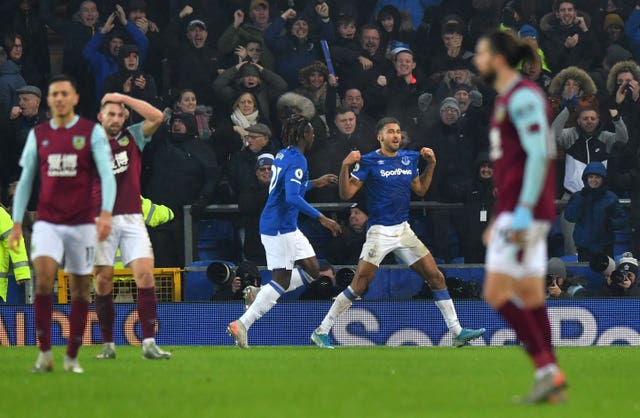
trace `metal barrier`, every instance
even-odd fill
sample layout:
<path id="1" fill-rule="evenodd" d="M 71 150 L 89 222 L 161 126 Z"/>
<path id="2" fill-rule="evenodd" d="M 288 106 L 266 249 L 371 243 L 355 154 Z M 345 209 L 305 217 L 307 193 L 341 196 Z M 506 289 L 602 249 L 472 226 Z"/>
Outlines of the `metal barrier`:
<path id="1" fill-rule="evenodd" d="M 185 266 L 194 261 L 194 249 L 192 244 L 194 223 L 190 211 L 191 205 L 185 205 L 183 208 L 185 259 Z M 422 209 L 425 213 L 429 210 L 448 209 L 460 209 L 464 208 L 464 204 L 460 203 L 446 203 L 418 201 L 412 201 L 410 204 L 410 210 L 418 210 Z M 312 206 L 321 211 L 326 211 L 345 210 L 351 206 L 354 202 L 337 202 L 333 203 L 311 203 Z M 214 213 L 238 213 L 238 204 L 221 204 L 219 205 L 210 205 L 205 209 L 205 213 L 213 214 Z M 556 200 L 555 204 L 557 209 L 563 209 L 567 204 L 567 200 Z M 630 206 L 630 199 L 620 199 L 619 201 L 624 208 Z"/>

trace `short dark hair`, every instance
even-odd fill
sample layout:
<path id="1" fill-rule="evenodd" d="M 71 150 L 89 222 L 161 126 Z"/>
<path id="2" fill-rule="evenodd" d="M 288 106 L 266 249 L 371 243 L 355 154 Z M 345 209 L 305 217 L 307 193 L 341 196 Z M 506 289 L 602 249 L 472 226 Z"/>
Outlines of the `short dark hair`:
<path id="1" fill-rule="evenodd" d="M 382 117 L 377 123 L 375 127 L 375 132 L 378 133 L 383 130 L 385 125 L 392 124 L 396 124 L 400 125 L 400 123 L 397 118 L 391 117 Z"/>
<path id="2" fill-rule="evenodd" d="M 341 105 L 336 107 L 335 114 L 336 118 L 339 114 L 340 115 L 351 112 L 355 114 L 355 113 L 352 108 L 351 108 L 347 106 Z"/>
<path id="3" fill-rule="evenodd" d="M 463 25 L 458 22 L 450 22 L 445 24 L 442 28 L 441 32 L 441 36 L 448 34 L 458 34 L 463 35 L 464 33 L 464 29 Z"/>
<path id="4" fill-rule="evenodd" d="M 50 85 L 57 82 L 69 82 L 75 91 L 77 92 L 77 84 L 76 80 L 72 76 L 65 74 L 60 73 L 62 74 L 57 74 L 51 77 L 49 81 L 49 85 Z"/>

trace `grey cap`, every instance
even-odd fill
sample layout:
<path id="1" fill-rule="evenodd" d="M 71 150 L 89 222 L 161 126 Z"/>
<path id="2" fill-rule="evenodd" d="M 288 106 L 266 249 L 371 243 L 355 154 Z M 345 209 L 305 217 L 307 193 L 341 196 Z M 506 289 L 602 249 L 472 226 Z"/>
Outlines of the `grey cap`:
<path id="1" fill-rule="evenodd" d="M 548 262 L 547 269 L 547 273 L 551 275 L 562 277 L 565 280 L 567 276 L 567 273 L 565 264 L 563 260 L 557 257 L 552 257 Z"/>
<path id="2" fill-rule="evenodd" d="M 36 95 L 39 99 L 42 96 L 41 91 L 38 87 L 31 85 L 27 85 L 17 89 L 16 92 L 18 94 L 31 94 Z"/>
<path id="3" fill-rule="evenodd" d="M 454 97 L 448 97 L 444 99 L 441 101 L 440 112 L 442 112 L 447 109 L 451 108 L 455 110 L 460 114 L 460 109 L 459 105 L 457 101 Z"/>
<path id="4" fill-rule="evenodd" d="M 250 126 L 244 129 L 248 132 L 253 133 L 254 133 L 266 136 L 270 138 L 272 134 L 270 128 L 265 124 L 261 123 L 257 123 L 257 124 Z"/>

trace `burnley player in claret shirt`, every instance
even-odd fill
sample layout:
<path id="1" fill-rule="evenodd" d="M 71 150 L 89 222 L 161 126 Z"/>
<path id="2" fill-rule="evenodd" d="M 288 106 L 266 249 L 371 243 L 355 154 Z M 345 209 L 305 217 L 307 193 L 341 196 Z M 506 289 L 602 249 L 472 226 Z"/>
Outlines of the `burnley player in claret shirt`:
<path id="1" fill-rule="evenodd" d="M 522 342 L 535 367 L 534 385 L 529 395 L 518 399 L 523 403 L 558 402 L 565 399 L 566 379 L 557 364 L 552 344 L 550 325 L 545 302 L 544 288 L 547 260 L 547 236 L 551 221 L 555 218 L 553 160 L 555 156 L 555 145 L 549 129 L 550 108 L 543 94 L 535 84 L 522 77 L 515 67 L 524 59 L 533 59 L 535 51 L 506 32 L 494 32 L 480 38 L 476 47 L 475 64 L 484 80 L 492 83 L 498 94 L 491 121 L 490 140 L 490 154 L 494 167 L 494 180 L 497 192 L 495 216 L 485 234 L 485 243 L 487 243 L 486 276 L 484 284 L 484 296 L 514 330 L 518 339 Z M 521 301 L 517 306 L 512 300 Z"/>

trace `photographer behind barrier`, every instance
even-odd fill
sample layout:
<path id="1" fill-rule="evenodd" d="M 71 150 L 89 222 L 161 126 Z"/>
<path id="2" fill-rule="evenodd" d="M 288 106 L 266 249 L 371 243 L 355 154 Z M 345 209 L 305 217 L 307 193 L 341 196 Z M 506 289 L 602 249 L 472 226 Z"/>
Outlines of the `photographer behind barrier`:
<path id="1" fill-rule="evenodd" d="M 589 296 L 587 288 L 587 282 L 585 276 L 568 276 L 565 264 L 563 260 L 554 256 L 548 262 L 546 281 L 546 285 L 547 297 L 552 299 L 559 298 L 583 298 Z"/>
<path id="2" fill-rule="evenodd" d="M 243 290 L 248 286 L 260 286 L 261 278 L 260 274 L 256 265 L 249 261 L 243 261 L 237 267 L 230 263 L 221 261 L 213 261 L 207 268 L 206 274 L 208 279 L 215 285 L 215 293 L 212 295 L 211 300 L 239 300 L 243 298 Z"/>
<path id="3" fill-rule="evenodd" d="M 592 257 L 590 264 L 590 268 L 597 273 L 602 274 L 605 280 L 603 291 L 603 296 L 634 297 L 640 297 L 640 287 L 637 280 L 638 270 L 638 261 L 630 252 L 626 252 L 622 256 L 616 268 L 613 259 L 603 254 L 598 254 Z"/>

